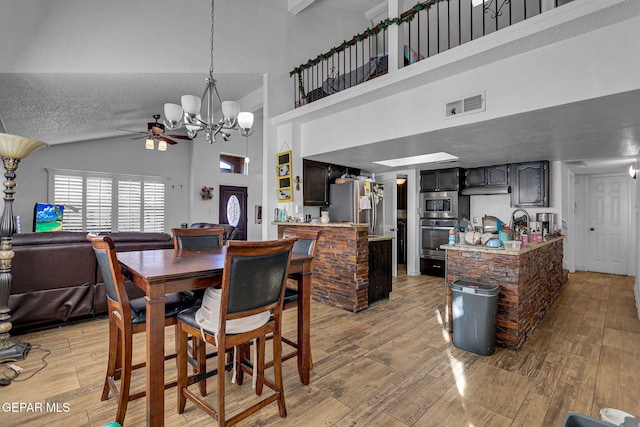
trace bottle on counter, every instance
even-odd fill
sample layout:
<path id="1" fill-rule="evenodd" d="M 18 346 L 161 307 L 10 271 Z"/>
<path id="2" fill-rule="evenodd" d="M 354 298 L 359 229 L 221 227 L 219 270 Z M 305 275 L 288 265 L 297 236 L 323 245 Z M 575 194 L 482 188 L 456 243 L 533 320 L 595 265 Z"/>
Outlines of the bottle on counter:
<path id="1" fill-rule="evenodd" d="M 521 232 L 521 236 L 522 246 L 526 246 L 528 243 L 528 236 L 526 231 L 526 227 L 524 228 L 523 228 Z"/>
<path id="2" fill-rule="evenodd" d="M 448 243 L 448 245 L 453 246 L 455 245 L 456 238 L 455 235 L 455 231 L 456 230 L 453 229 L 449 230 Z"/>

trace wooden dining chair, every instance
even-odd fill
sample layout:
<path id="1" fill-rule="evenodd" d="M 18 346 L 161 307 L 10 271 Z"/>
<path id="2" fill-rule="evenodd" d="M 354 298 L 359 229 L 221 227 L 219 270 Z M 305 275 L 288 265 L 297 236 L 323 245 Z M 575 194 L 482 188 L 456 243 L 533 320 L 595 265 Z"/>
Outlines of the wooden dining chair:
<path id="1" fill-rule="evenodd" d="M 235 424 L 269 404 L 277 401 L 280 417 L 287 417 L 283 386 L 281 358 L 281 324 L 282 307 L 289 263 L 295 239 L 258 242 L 229 241 L 225 258 L 220 299 L 219 312 L 212 317 L 213 324 L 199 322 L 198 308 L 186 309 L 178 315 L 178 413 L 183 413 L 187 399 L 193 402 L 216 420 L 221 427 Z M 253 375 L 257 394 L 265 386 L 273 390 L 268 396 L 228 418 L 225 403 L 225 388 L 227 360 L 223 357 L 217 357 L 217 409 L 210 405 L 188 389 L 187 372 L 187 336 L 201 334 L 206 341 L 218 348 L 219 354 L 254 341 L 257 356 L 250 368 L 240 358 L 240 352 L 235 352 L 236 369 Z M 274 380 L 265 377 L 265 341 L 268 334 L 273 334 Z"/>
<path id="2" fill-rule="evenodd" d="M 223 245 L 223 232 L 222 228 L 173 228 L 172 231 L 175 249 L 192 249 L 212 247 L 217 247 Z"/>
<path id="3" fill-rule="evenodd" d="M 223 246 L 223 228 L 172 228 L 172 232 L 175 250 L 190 249 L 200 249 Z M 217 352 L 206 355 L 206 343 L 197 338 L 193 341 L 188 353 L 192 356 L 188 359 L 194 370 L 194 375 L 203 374 L 206 370 L 206 359 L 217 356 Z M 205 289 L 198 289 L 196 290 L 187 291 L 198 303 L 193 305 L 199 307 L 203 297 Z M 200 392 L 202 396 L 206 396 L 206 381 L 199 381 Z M 219 282 L 213 283 L 212 281 L 211 285 L 219 285 Z M 177 347 L 177 334 L 176 336 L 176 349 Z"/>
<path id="4" fill-rule="evenodd" d="M 134 333 L 146 332 L 146 304 L 143 297 L 130 300 L 126 292 L 125 281 L 120 265 L 117 259 L 116 250 L 113 240 L 107 236 L 100 236 L 88 235 L 87 239 L 92 243 L 100 272 L 104 281 L 107 296 L 109 328 L 109 343 L 107 368 L 101 400 L 107 400 L 110 390 L 118 400 L 118 406 L 115 421 L 123 425 L 128 402 L 132 401 L 145 396 L 145 391 L 131 393 L 131 377 L 133 370 L 145 367 L 145 363 L 132 364 L 133 338 Z M 194 301 L 184 294 L 180 293 L 166 295 L 165 312 L 165 326 L 177 325 L 176 315 L 181 311 L 194 305 Z M 165 385 L 165 389 L 176 385 L 176 381 Z M 167 360 L 176 357 L 175 353 L 164 357 Z M 116 383 L 119 378 L 120 386 Z"/>
<path id="5" fill-rule="evenodd" d="M 283 231 L 282 238 L 296 238 L 293 248 L 293 253 L 297 253 L 311 256 L 315 259 L 317 252 L 317 246 L 320 230 L 306 230 L 298 228 L 288 228 Z M 286 286 L 283 309 L 298 308 L 298 296 L 297 284 L 294 279 L 289 279 Z M 282 355 L 282 360 L 285 361 L 298 355 L 298 342 L 283 336 L 282 341 L 296 350 Z M 269 362 L 266 367 L 271 367 Z"/>

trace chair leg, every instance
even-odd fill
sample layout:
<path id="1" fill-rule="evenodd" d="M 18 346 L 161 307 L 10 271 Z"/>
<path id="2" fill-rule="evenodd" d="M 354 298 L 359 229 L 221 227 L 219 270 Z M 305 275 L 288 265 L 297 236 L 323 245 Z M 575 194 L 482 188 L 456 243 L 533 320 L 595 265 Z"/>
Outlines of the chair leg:
<path id="1" fill-rule="evenodd" d="M 225 395 L 225 385 L 226 373 L 225 369 L 226 359 L 226 352 L 223 347 L 218 347 L 218 357 L 217 355 L 218 372 L 216 376 L 217 378 L 218 388 L 217 393 L 218 407 L 217 411 L 218 415 L 218 423 L 219 427 L 226 427 Z"/>
<path id="2" fill-rule="evenodd" d="M 257 395 L 261 395 L 263 390 L 265 370 L 264 366 L 265 364 L 265 345 L 266 337 L 258 337 L 256 340 L 256 348 L 257 360 L 253 361 L 256 365 L 256 386 L 255 391 Z"/>
<path id="3" fill-rule="evenodd" d="M 184 412 L 186 402 L 186 398 L 183 393 L 183 389 L 187 388 L 187 349 L 188 345 L 187 341 L 188 335 L 178 324 L 176 341 L 178 346 L 176 350 L 177 354 L 178 373 L 177 394 L 177 412 L 180 414 Z"/>
<path id="4" fill-rule="evenodd" d="M 115 373 L 116 366 L 116 362 L 118 358 L 118 330 L 117 326 L 113 324 L 111 319 L 109 319 L 109 330 L 108 353 L 107 372 L 106 372 L 103 390 L 101 398 L 102 401 L 107 400 L 110 391 L 109 380 L 110 377 L 113 378 Z"/>
<path id="5" fill-rule="evenodd" d="M 129 400 L 130 387 L 132 371 L 132 357 L 133 337 L 120 331 L 120 336 L 121 346 L 120 350 L 122 354 L 121 365 L 121 375 L 119 397 L 117 412 L 115 421 L 122 425 L 124 421 Z"/>
<path id="6" fill-rule="evenodd" d="M 274 381 L 276 390 L 278 394 L 278 400 L 279 413 L 282 418 L 287 416 L 283 387 L 282 364 L 282 345 L 280 331 L 281 330 L 277 329 L 274 333 L 273 342 L 274 364 Z M 264 347 L 263 349 L 263 359 L 264 357 Z"/>
<path id="7" fill-rule="evenodd" d="M 206 373 L 206 342 L 193 335 L 192 340 L 193 351 L 197 366 L 194 370 L 195 370 L 197 374 L 202 374 Z M 206 396 L 206 379 L 203 379 L 198 383 L 201 396 Z"/>

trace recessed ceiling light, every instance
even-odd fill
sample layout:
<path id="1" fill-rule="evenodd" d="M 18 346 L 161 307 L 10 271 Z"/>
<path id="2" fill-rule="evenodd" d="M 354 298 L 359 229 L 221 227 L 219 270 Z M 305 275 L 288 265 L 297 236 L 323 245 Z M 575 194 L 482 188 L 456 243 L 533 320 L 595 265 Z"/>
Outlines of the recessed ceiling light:
<path id="1" fill-rule="evenodd" d="M 455 156 L 448 153 L 442 152 L 437 152 L 435 153 L 401 158 L 372 162 L 374 163 L 386 166 L 393 167 L 412 165 L 427 163 L 435 163 L 439 162 L 456 161 L 460 159 Z"/>

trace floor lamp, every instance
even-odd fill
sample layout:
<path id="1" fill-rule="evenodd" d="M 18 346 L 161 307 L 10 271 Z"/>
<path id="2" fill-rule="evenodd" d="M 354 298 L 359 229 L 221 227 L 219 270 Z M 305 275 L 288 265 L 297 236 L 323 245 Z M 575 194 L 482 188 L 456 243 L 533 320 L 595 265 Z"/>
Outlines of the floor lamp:
<path id="1" fill-rule="evenodd" d="M 13 207 L 16 170 L 21 159 L 26 157 L 36 150 L 48 146 L 45 143 L 18 136 L 0 133 L 0 154 L 5 168 L 4 195 L 4 207 L 0 223 L 0 362 L 21 360 L 25 358 L 29 348 L 29 343 L 13 341 L 10 336 L 11 325 L 10 320 L 10 310 L 8 304 L 12 281 L 11 266 L 12 259 L 15 255 L 12 249 L 12 239 L 15 229 L 15 221 L 13 215 Z"/>

